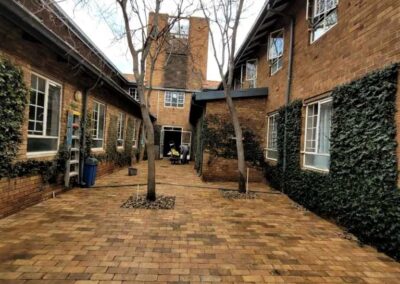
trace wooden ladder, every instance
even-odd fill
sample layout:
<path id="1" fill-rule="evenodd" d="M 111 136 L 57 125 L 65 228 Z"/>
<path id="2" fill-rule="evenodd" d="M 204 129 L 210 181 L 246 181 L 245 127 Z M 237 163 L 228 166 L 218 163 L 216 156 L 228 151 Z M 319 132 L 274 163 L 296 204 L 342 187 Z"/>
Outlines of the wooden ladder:
<path id="1" fill-rule="evenodd" d="M 71 184 L 71 178 L 76 176 L 79 180 L 80 170 L 80 113 L 75 111 L 69 111 L 68 114 L 67 123 L 66 148 L 68 152 L 68 157 L 69 157 L 66 161 L 65 173 L 64 180 L 65 187 L 69 188 Z"/>

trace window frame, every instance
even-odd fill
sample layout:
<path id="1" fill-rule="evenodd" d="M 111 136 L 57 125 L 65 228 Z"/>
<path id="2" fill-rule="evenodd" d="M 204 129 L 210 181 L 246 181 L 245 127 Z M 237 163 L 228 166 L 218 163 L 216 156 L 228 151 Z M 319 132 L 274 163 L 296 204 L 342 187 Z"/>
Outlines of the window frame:
<path id="1" fill-rule="evenodd" d="M 182 39 L 187 39 L 189 38 L 190 30 L 190 19 L 186 18 L 172 17 L 170 17 L 168 22 L 171 26 L 170 25 L 170 30 L 169 32 L 172 37 Z M 183 21 L 187 22 L 187 34 L 183 33 L 181 27 L 180 22 Z M 178 25 L 178 32 L 175 32 L 174 29 L 175 25 Z M 174 23 L 171 25 L 172 21 Z"/>
<path id="2" fill-rule="evenodd" d="M 330 157 L 330 152 L 329 154 L 323 153 L 318 153 L 319 142 L 320 122 L 321 109 L 321 105 L 327 103 L 332 102 L 332 97 L 330 97 L 319 100 L 308 103 L 305 105 L 306 109 L 306 115 L 305 126 L 304 137 L 303 158 L 303 168 L 328 173 L 330 169 L 322 169 L 317 167 L 311 166 L 306 164 L 306 155 L 317 155 L 321 156 Z M 308 118 L 309 107 L 316 104 L 318 104 L 318 114 L 317 119 L 315 147 L 315 152 L 313 152 L 307 151 L 307 140 L 308 122 L 309 116 Z"/>
<path id="3" fill-rule="evenodd" d="M 270 33 L 268 37 L 268 54 L 269 70 L 270 76 L 272 76 L 276 74 L 277 72 L 283 68 L 283 59 L 285 43 L 285 29 L 283 28 L 281 28 Z M 282 32 L 283 45 L 282 48 L 282 54 L 279 56 L 275 57 L 271 57 L 270 50 L 271 52 L 272 36 L 279 33 Z M 275 64 L 278 64 L 278 69 L 276 69 L 273 73 L 272 69 L 272 66 Z M 280 67 L 279 65 L 280 62 Z"/>
<path id="4" fill-rule="evenodd" d="M 135 101 L 139 102 L 140 101 L 139 99 L 139 95 L 137 91 L 137 88 L 130 87 L 128 90 L 130 97 L 132 97 Z M 134 94 L 132 94 L 131 90 L 134 90 Z"/>
<path id="5" fill-rule="evenodd" d="M 104 110 L 103 129 L 103 136 L 102 138 L 96 137 L 93 136 L 93 132 L 92 135 L 92 140 L 102 141 L 102 146 L 100 147 L 95 147 L 91 149 L 95 151 L 102 150 L 104 150 L 105 134 L 106 125 L 106 121 L 107 111 L 106 104 L 95 100 L 93 103 L 93 105 L 102 105 L 104 106 Z M 101 112 L 97 111 L 98 115 L 97 123 L 96 128 L 96 136 L 98 136 L 99 131 L 100 113 Z M 92 114 L 92 119 L 93 121 L 94 109 L 93 107 Z M 92 132 L 94 129 L 94 125 L 92 125 Z"/>
<path id="6" fill-rule="evenodd" d="M 135 119 L 133 119 L 133 131 L 132 144 L 132 148 L 137 148 L 138 145 L 137 144 L 138 141 L 137 136 L 137 120 Z"/>
<path id="7" fill-rule="evenodd" d="M 30 100 L 28 103 L 28 116 L 27 120 L 28 124 L 27 133 L 27 141 L 30 137 L 34 139 L 37 138 L 52 139 L 57 138 L 57 149 L 49 151 L 41 151 L 29 152 L 27 148 L 26 154 L 28 158 L 31 157 L 45 156 L 57 154 L 60 145 L 61 123 L 62 114 L 63 96 L 63 89 L 62 84 L 58 83 L 51 79 L 35 72 L 31 72 L 30 77 L 32 81 L 32 76 L 35 76 L 44 80 L 45 80 L 45 92 L 43 113 L 44 117 L 43 122 L 43 135 L 29 134 L 29 114 Z M 48 107 L 48 103 L 49 89 L 50 85 L 60 88 L 60 94 L 59 115 L 58 128 L 58 132 L 57 136 L 51 136 L 45 135 L 46 131 L 47 123 Z M 32 92 L 32 86 L 30 82 L 29 91 Z"/>
<path id="8" fill-rule="evenodd" d="M 183 109 L 185 106 L 186 95 L 185 92 L 177 91 L 165 91 L 164 94 L 164 107 L 167 108 L 178 108 Z M 174 105 L 173 104 L 172 100 L 172 96 L 174 93 L 177 94 L 177 101 L 176 106 Z M 179 103 L 179 97 L 181 94 L 183 99 L 181 106 Z M 168 103 L 167 100 L 167 94 L 170 94 L 171 96 L 170 102 Z M 168 105 L 166 104 L 170 104 Z"/>
<path id="9" fill-rule="evenodd" d="M 245 81 L 248 82 L 249 82 L 249 87 L 250 88 L 256 88 L 257 84 L 258 63 L 258 59 L 256 58 L 254 59 L 252 59 L 246 60 L 246 64 L 244 65 L 245 71 Z M 248 75 L 249 74 L 247 65 L 248 67 L 249 62 L 254 62 L 255 67 L 255 71 L 254 78 L 249 78 Z M 250 85 L 250 84 L 254 84 L 252 85 Z M 243 76 L 243 73 L 242 74 Z"/>
<path id="10" fill-rule="evenodd" d="M 272 119 L 272 117 L 275 121 L 274 122 L 277 126 L 277 121 L 279 114 L 277 111 L 266 116 L 267 120 L 267 138 L 265 158 L 272 161 L 278 161 L 278 158 L 273 158 L 268 156 L 268 152 L 271 151 L 276 151 L 278 154 L 278 145 L 276 145 L 276 149 L 270 147 L 270 133 L 269 133 L 271 128 L 270 123 L 270 119 Z M 277 142 L 278 128 L 276 125 L 276 144 Z M 272 130 L 273 132 L 273 129 Z"/>
<path id="11" fill-rule="evenodd" d="M 119 112 L 118 116 L 117 125 L 117 147 L 118 149 L 122 149 L 124 148 L 125 132 L 126 114 L 123 112 Z M 121 145 L 118 145 L 118 143 L 121 143 Z"/>
<path id="12" fill-rule="evenodd" d="M 336 5 L 332 8 L 321 13 L 321 12 L 317 14 L 317 5 L 316 5 L 319 0 L 307 0 L 307 19 L 310 23 L 311 24 L 310 33 L 310 44 L 312 44 L 317 41 L 321 38 L 330 30 L 335 26 L 338 24 L 338 12 L 339 0 L 333 0 L 336 1 Z M 336 22 L 328 28 L 326 30 L 326 18 L 333 13 L 336 13 Z M 323 33 L 317 38 L 315 38 L 315 31 L 317 26 L 322 23 L 323 23 L 324 29 Z M 329 0 L 324 0 L 326 5 L 326 2 Z M 318 20 L 314 22 L 315 18 L 316 19 Z M 312 4 L 310 4 L 311 2 L 312 1 Z"/>

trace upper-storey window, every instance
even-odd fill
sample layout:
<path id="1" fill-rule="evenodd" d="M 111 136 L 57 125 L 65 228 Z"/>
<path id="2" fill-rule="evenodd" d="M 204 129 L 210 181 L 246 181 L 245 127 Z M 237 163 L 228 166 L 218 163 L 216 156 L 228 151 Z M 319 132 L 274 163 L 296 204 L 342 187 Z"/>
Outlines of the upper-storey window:
<path id="1" fill-rule="evenodd" d="M 308 10 L 307 8 L 308 15 L 308 19 L 311 25 L 311 43 L 317 40 L 329 30 L 337 23 L 338 19 L 337 11 L 338 1 L 340 0 L 308 0 Z"/>
<path id="2" fill-rule="evenodd" d="M 31 79 L 31 88 L 29 106 L 28 135 L 27 152 L 30 153 L 51 152 L 55 152 L 58 150 L 59 138 L 60 116 L 61 98 L 61 86 L 45 78 L 32 74 Z"/>
<path id="3" fill-rule="evenodd" d="M 240 65 L 239 67 L 239 71 L 236 71 L 235 77 L 234 80 L 234 89 L 237 90 L 241 89 L 243 88 L 243 84 L 245 80 L 246 68 L 246 66 L 244 65 Z"/>
<path id="4" fill-rule="evenodd" d="M 283 63 L 284 41 L 284 30 L 277 30 L 279 31 L 272 32 L 269 37 L 269 41 L 268 56 L 270 68 L 270 74 L 272 75 L 282 68 Z"/>
<path id="5" fill-rule="evenodd" d="M 125 119 L 125 114 L 121 112 L 120 112 L 118 116 L 117 125 L 117 147 L 123 147 L 124 143 L 124 137 Z"/>
<path id="6" fill-rule="evenodd" d="M 330 141 L 331 127 L 332 105 L 332 101 L 331 98 L 319 101 L 307 105 L 306 116 L 305 150 L 304 165 L 306 167 L 325 171 L 329 171 L 330 157 Z"/>
<path id="7" fill-rule="evenodd" d="M 170 18 L 168 22 L 172 25 L 170 31 L 170 35 L 176 38 L 188 38 L 189 34 L 189 29 L 190 23 L 189 19 L 182 18 L 176 19 L 178 18 Z"/>
<path id="8" fill-rule="evenodd" d="M 184 107 L 185 95 L 183 92 L 175 92 L 167 91 L 165 92 L 164 105 L 166 107 L 177 107 L 182 108 Z"/>
<path id="9" fill-rule="evenodd" d="M 257 60 L 255 59 L 251 59 L 253 60 L 248 60 L 246 63 L 246 80 L 249 84 L 249 88 L 256 88 L 257 72 Z"/>
<path id="10" fill-rule="evenodd" d="M 139 101 L 139 95 L 137 91 L 137 88 L 129 88 L 129 95 L 134 99 L 137 101 Z"/>

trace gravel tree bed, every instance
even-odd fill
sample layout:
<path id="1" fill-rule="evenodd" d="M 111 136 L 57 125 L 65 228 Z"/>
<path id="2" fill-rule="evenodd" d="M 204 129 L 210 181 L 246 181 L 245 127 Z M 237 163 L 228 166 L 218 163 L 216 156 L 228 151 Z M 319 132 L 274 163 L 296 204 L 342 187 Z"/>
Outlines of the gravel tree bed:
<path id="1" fill-rule="evenodd" d="M 123 208 L 147 209 L 157 210 L 160 209 L 166 210 L 170 209 L 174 209 L 175 205 L 175 196 L 170 196 L 158 195 L 156 201 L 151 202 L 147 200 L 145 195 L 139 195 L 138 197 L 134 196 L 130 196 L 127 201 L 126 201 L 120 206 Z"/>
<path id="2" fill-rule="evenodd" d="M 256 199 L 257 197 L 257 195 L 256 194 L 252 192 L 246 193 L 240 193 L 239 191 L 235 190 L 220 190 L 222 196 L 227 199 Z"/>

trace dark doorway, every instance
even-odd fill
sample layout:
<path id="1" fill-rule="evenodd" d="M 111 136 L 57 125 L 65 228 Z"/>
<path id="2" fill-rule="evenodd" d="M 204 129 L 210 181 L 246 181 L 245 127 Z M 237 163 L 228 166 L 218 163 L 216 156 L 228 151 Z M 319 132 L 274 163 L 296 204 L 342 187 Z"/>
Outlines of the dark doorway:
<path id="1" fill-rule="evenodd" d="M 164 133 L 164 145 L 163 154 L 165 158 L 170 150 L 170 142 L 174 142 L 177 150 L 179 151 L 179 148 L 181 144 L 181 137 L 182 133 L 181 131 L 177 131 L 165 130 Z"/>

